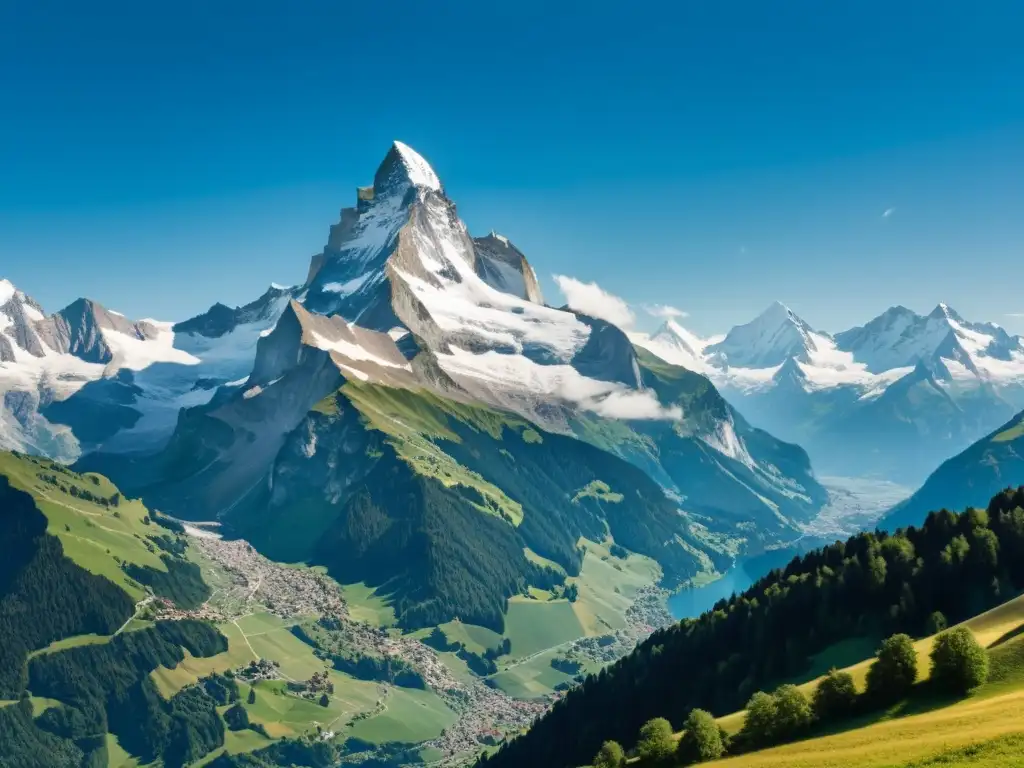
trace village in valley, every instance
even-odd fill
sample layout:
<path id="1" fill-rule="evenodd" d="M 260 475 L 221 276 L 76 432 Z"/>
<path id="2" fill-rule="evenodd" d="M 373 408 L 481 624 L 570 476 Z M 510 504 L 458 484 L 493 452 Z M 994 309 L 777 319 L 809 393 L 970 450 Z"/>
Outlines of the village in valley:
<path id="1" fill-rule="evenodd" d="M 564 683 L 546 695 L 517 698 L 506 693 L 491 680 L 459 669 L 459 661 L 427 644 L 422 638 L 354 617 L 342 588 L 321 569 L 277 564 L 262 556 L 247 541 L 224 539 L 207 526 L 189 525 L 184 526 L 193 559 L 199 563 L 213 594 L 195 610 L 181 610 L 162 598 L 148 605 L 149 618 L 197 618 L 239 627 L 239 620 L 268 613 L 306 642 L 317 642 L 312 636 L 333 638 L 335 648 L 309 646 L 309 653 L 323 661 L 323 670 L 300 680 L 288 676 L 277 659 L 260 657 L 250 643 L 251 660 L 231 671 L 241 680 L 253 684 L 263 681 L 283 680 L 289 694 L 324 703 L 337 694 L 328 680 L 328 672 L 339 648 L 347 658 L 383 660 L 378 665 L 408 670 L 454 714 L 453 722 L 434 738 L 420 745 L 438 757 L 431 763 L 440 766 L 463 765 L 484 748 L 499 744 L 506 736 L 520 732 L 550 707 L 573 683 Z M 652 585 L 640 588 L 626 613 L 627 626 L 600 636 L 580 638 L 562 645 L 550 666 L 572 672 L 576 680 L 583 680 L 584 670 L 594 670 L 623 656 L 650 633 L 670 623 L 664 591 Z M 377 680 L 377 703 L 368 711 L 354 713 L 348 724 L 385 712 L 393 682 Z M 316 724 L 319 738 L 332 738 L 344 723 Z"/>

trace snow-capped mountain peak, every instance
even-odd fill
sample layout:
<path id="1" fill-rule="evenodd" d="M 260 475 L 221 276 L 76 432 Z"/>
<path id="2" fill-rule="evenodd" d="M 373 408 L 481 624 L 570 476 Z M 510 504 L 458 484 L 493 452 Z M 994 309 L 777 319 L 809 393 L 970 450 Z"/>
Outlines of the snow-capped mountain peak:
<path id="1" fill-rule="evenodd" d="M 396 140 L 375 175 L 374 190 L 376 195 L 411 185 L 442 193 L 443 189 L 439 178 L 428 162 L 418 153 L 407 145 Z"/>
<path id="2" fill-rule="evenodd" d="M 940 301 L 927 317 L 940 320 L 943 319 L 956 322 L 963 322 L 962 318 L 947 304 Z"/>
<path id="3" fill-rule="evenodd" d="M 629 336 L 634 343 L 648 350 L 665 361 L 698 372 L 704 372 L 708 367 L 704 360 L 704 351 L 713 340 L 703 339 L 681 325 L 673 319 L 668 318 L 653 335 L 634 333 Z"/>
<path id="4" fill-rule="evenodd" d="M 795 357 L 790 357 L 778 368 L 772 377 L 772 382 L 777 386 L 794 386 L 804 390 L 809 389 L 811 385 L 809 378 L 798 359 Z"/>
<path id="5" fill-rule="evenodd" d="M 651 337 L 653 341 L 673 345 L 694 356 L 699 356 L 708 342 L 682 326 L 673 319 L 668 318 Z"/>
<path id="6" fill-rule="evenodd" d="M 17 358 L 17 350 L 36 357 L 45 355 L 45 348 L 35 327 L 37 323 L 44 319 L 44 314 L 40 305 L 6 279 L 0 281 L 0 362 L 12 362 Z"/>
<path id="7" fill-rule="evenodd" d="M 797 357 L 808 362 L 813 352 L 828 346 L 831 340 L 827 335 L 816 331 L 783 303 L 776 301 L 750 323 L 734 327 L 722 341 L 707 348 L 708 354 L 721 364 L 729 367 L 752 368 L 764 368 L 780 365 L 789 358 Z"/>
<path id="8" fill-rule="evenodd" d="M 928 315 L 919 315 L 903 307 L 891 308 L 865 325 L 837 334 L 835 338 L 839 348 L 850 353 L 870 371 L 879 373 L 896 368 L 913 366 L 920 360 L 942 358 L 962 366 L 965 374 L 994 378 L 999 378 L 1013 374 L 1013 369 L 1020 368 L 1016 375 L 1024 373 L 1024 344 L 1019 337 L 1011 336 L 1002 328 L 992 323 L 973 323 L 965 320 L 949 305 L 940 302 Z"/>
<path id="9" fill-rule="evenodd" d="M 4 305 L 13 298 L 17 291 L 13 283 L 6 279 L 0 279 L 0 306 Z"/>

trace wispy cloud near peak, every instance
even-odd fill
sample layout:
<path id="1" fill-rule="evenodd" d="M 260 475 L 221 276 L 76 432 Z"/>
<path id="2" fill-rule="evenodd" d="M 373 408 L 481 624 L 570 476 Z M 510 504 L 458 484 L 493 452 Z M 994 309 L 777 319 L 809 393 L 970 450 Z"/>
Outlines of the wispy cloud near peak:
<path id="1" fill-rule="evenodd" d="M 636 316 L 626 301 L 619 297 L 604 290 L 595 282 L 586 283 L 570 276 L 555 274 L 553 278 L 566 300 L 567 305 L 572 309 L 609 322 L 623 329 L 630 329 L 635 324 Z"/>
<path id="2" fill-rule="evenodd" d="M 661 304 L 643 305 L 644 311 L 653 317 L 665 319 L 680 318 L 687 317 L 689 313 L 685 311 L 669 305 Z"/>

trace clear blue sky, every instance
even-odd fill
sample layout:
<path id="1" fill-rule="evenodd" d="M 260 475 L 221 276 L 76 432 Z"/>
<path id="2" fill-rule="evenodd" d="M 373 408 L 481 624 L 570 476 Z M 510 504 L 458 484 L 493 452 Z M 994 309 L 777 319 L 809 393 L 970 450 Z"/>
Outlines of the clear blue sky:
<path id="1" fill-rule="evenodd" d="M 966 314 L 1024 332 L 1024 269 L 1024 4 L 1016 0 L 893 2 L 829 0 L 626 2 L 301 2 L 0 0 L 0 273 L 53 310 L 84 294 L 132 316 L 188 317 L 217 300 L 232 304 L 254 299 L 270 282 L 300 282 L 342 205 L 349 205 L 396 137 L 414 146 L 432 162 L 473 232 L 503 231 L 527 252 L 552 295 L 554 272 L 592 281 L 636 304 L 665 302 L 690 311 L 689 326 L 707 333 L 747 320 L 775 298 L 786 302 L 819 328 L 834 331 L 867 319 L 895 302 L 926 312 L 941 298 Z"/>

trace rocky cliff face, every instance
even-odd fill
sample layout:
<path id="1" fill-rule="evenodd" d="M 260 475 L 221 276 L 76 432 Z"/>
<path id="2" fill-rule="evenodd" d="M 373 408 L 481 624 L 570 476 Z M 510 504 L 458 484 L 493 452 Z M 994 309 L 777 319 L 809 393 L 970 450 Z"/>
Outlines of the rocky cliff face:
<path id="1" fill-rule="evenodd" d="M 129 429 L 139 420 L 146 405 L 136 408 L 145 393 L 134 386 L 135 373 L 152 365 L 166 364 L 188 366 L 194 361 L 172 345 L 173 336 L 165 325 L 146 321 L 134 322 L 87 299 L 81 299 L 48 317 L 39 304 L 6 281 L 0 281 L 0 390 L 4 405 L 0 410 L 0 443 L 7 447 L 69 460 L 96 443 L 92 441 L 107 437 L 122 429 Z"/>
<path id="2" fill-rule="evenodd" d="M 126 339 L 143 342 L 158 339 L 159 331 L 153 324 L 146 322 L 132 322 L 122 315 L 109 311 L 89 299 L 79 299 L 51 317 L 40 322 L 39 326 L 47 347 L 59 353 L 70 354 L 81 360 L 105 365 L 114 361 L 116 344 L 111 338 L 111 334 L 118 334 Z"/>
<path id="3" fill-rule="evenodd" d="M 476 266 L 478 275 L 489 285 L 497 290 L 537 304 L 544 304 L 542 292 L 535 273 L 522 252 L 505 236 L 493 232 L 487 236 L 472 238 L 477 255 Z"/>

